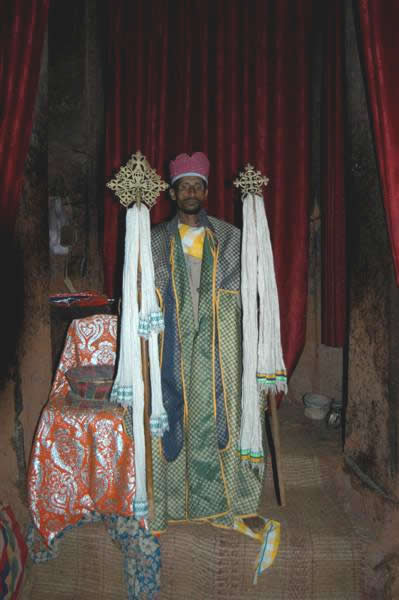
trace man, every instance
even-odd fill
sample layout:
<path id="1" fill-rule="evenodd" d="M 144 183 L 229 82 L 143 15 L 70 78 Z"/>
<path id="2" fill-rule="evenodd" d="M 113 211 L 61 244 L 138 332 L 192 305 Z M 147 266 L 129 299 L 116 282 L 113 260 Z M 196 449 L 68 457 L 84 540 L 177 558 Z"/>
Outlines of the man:
<path id="1" fill-rule="evenodd" d="M 171 164 L 171 198 L 176 204 L 177 214 L 171 221 L 154 227 L 152 234 L 152 247 L 156 283 L 165 317 L 165 329 L 161 346 L 162 383 L 163 403 L 168 414 L 169 428 L 160 441 L 153 440 L 153 455 L 155 520 L 152 527 L 156 531 L 163 531 L 169 522 L 207 520 L 216 526 L 232 527 L 234 516 L 249 517 L 256 515 L 262 486 L 262 469 L 252 469 L 241 461 L 237 451 L 241 418 L 241 366 L 240 251 L 240 232 L 236 227 L 207 215 L 203 208 L 208 192 L 209 161 L 203 153 L 198 152 L 190 156 L 181 153 Z"/>

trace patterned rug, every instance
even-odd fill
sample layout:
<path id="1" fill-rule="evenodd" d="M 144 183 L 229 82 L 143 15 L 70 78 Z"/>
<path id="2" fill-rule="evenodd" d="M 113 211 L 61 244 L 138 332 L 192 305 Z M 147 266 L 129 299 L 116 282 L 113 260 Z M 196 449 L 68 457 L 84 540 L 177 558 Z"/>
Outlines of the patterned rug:
<path id="1" fill-rule="evenodd" d="M 261 514 L 281 522 L 281 543 L 279 553 L 272 567 L 260 576 L 256 587 L 252 583 L 259 543 L 236 532 L 217 529 L 207 525 L 172 525 L 161 538 L 162 567 L 160 600 L 256 600 L 260 599 L 281 600 L 362 600 L 365 596 L 361 589 L 362 575 L 361 543 L 332 488 L 331 483 L 340 462 L 340 433 L 306 420 L 296 407 L 286 405 L 280 410 L 282 463 L 286 485 L 287 507 L 278 507 L 275 497 L 272 472 L 269 466 L 262 504 Z M 21 599 L 26 600 L 120 600 L 128 598 L 123 578 L 123 560 L 119 549 L 112 541 L 102 524 L 92 524 L 69 531 L 62 541 L 58 558 L 43 564 L 28 565 L 28 573 Z"/>

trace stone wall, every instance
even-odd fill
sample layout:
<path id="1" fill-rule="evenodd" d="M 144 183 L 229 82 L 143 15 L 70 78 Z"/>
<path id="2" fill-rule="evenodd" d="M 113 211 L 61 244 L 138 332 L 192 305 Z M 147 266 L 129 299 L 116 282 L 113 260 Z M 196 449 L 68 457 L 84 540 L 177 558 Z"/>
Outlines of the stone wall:
<path id="1" fill-rule="evenodd" d="M 387 495 L 392 494 L 398 489 L 397 418 L 397 375 L 392 372 L 395 350 L 399 342 L 399 324 L 396 318 L 399 301 L 399 292 L 395 284 L 391 252 L 377 169 L 363 77 L 361 71 L 353 19 L 348 14 L 347 51 L 347 73 L 348 129 L 350 140 L 348 159 L 350 166 L 350 212 L 348 222 L 350 246 L 350 323 L 348 361 L 348 394 L 345 456 L 352 461 Z"/>
<path id="2" fill-rule="evenodd" d="M 47 400 L 51 378 L 50 357 L 50 329 L 48 303 L 49 277 L 47 187 L 47 46 L 45 45 L 35 111 L 33 129 L 25 170 L 23 191 L 21 195 L 14 239 L 5 260 L 10 267 L 11 278 L 7 286 L 9 305 L 17 307 L 11 320 L 12 332 L 2 344 L 14 349 L 5 357 L 2 367 L 3 378 L 1 382 L 0 401 L 2 416 L 0 420 L 0 501 L 10 503 L 20 523 L 25 524 L 28 518 L 26 503 L 25 474 L 33 436 L 41 409 Z"/>
<path id="3" fill-rule="evenodd" d="M 102 75 L 102 47 L 100 40 L 102 23 L 101 14 L 101 4 L 93 0 L 72 0 L 66 3 L 50 3 L 49 19 L 49 131 L 48 164 L 49 211 L 53 234 L 50 246 L 50 263 L 51 269 L 50 292 L 55 293 L 92 289 L 102 291 L 101 229 L 102 223 L 101 217 L 104 191 L 102 163 L 104 129 Z M 59 236 L 57 240 L 55 233 L 57 229 Z"/>
<path id="4" fill-rule="evenodd" d="M 21 524 L 27 523 L 25 476 L 32 440 L 41 410 L 48 398 L 52 375 L 51 324 L 49 306 L 49 294 L 69 291 L 64 281 L 67 274 L 76 290 L 95 289 L 102 291 L 102 267 L 100 237 L 103 179 L 101 174 L 103 133 L 103 100 L 101 71 L 100 16 L 95 0 L 75 1 L 65 3 L 51 3 L 49 18 L 49 32 L 43 59 L 30 146 L 26 163 L 24 187 L 20 202 L 14 239 L 7 248 L 7 300 L 5 309 L 7 342 L 1 353 L 0 388 L 0 403 L 2 414 L 0 421 L 0 500 L 11 504 Z M 58 229 L 58 239 L 52 239 L 49 253 L 49 220 L 54 233 L 54 219 Z M 58 243 L 58 250 L 69 247 L 67 255 L 53 252 Z M 53 211 L 55 198 L 64 218 Z"/>
<path id="5" fill-rule="evenodd" d="M 399 475 L 398 471 L 399 379 L 399 291 L 395 283 L 391 253 L 380 186 L 370 119 L 356 36 L 356 15 L 352 14 L 351 3 L 346 3 L 346 73 L 348 149 L 347 154 L 349 194 L 348 198 L 349 216 L 348 220 L 350 297 L 349 302 L 349 346 L 346 366 L 347 396 L 345 446 L 345 465 L 352 490 L 353 510 L 363 512 L 365 518 L 375 526 L 374 571 L 384 575 L 385 598 L 399 598 Z"/>
<path id="6" fill-rule="evenodd" d="M 103 83 L 103 55 L 105 51 L 102 35 L 103 20 L 100 3 L 95 0 L 73 0 L 67 3 L 51 3 L 49 15 L 49 89 L 48 180 L 50 235 L 50 294 L 94 290 L 100 293 L 103 289 L 102 244 L 104 182 L 103 169 L 104 128 Z M 51 311 L 51 334 L 53 354 L 53 370 L 56 366 L 70 320 L 84 314 L 71 316 L 70 312 L 52 304 Z"/>

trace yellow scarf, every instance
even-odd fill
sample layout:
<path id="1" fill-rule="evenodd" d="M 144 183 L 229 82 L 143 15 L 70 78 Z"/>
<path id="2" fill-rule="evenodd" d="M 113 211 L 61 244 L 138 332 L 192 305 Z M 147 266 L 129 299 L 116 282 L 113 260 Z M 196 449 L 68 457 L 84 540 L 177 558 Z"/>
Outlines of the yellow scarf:
<path id="1" fill-rule="evenodd" d="M 184 252 L 186 254 L 198 259 L 202 259 L 204 239 L 205 235 L 205 227 L 192 227 L 188 225 L 180 223 L 178 226 Z"/>

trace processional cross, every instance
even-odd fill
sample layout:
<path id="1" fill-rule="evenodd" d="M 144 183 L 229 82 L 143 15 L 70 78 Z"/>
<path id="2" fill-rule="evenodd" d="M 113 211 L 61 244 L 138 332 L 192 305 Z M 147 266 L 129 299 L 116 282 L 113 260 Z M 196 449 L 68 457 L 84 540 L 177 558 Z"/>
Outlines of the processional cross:
<path id="1" fill-rule="evenodd" d="M 146 157 L 138 150 L 107 184 L 119 199 L 121 204 L 127 209 L 134 203 L 142 211 L 141 203 L 145 205 L 149 210 L 155 205 L 160 192 L 165 190 L 169 187 L 149 164 Z M 151 384 L 150 380 L 148 340 L 140 335 L 140 347 L 138 360 L 141 352 L 141 369 L 144 388 L 144 400 L 143 423 L 139 426 L 144 428 L 144 437 L 142 431 L 138 431 L 140 439 L 144 438 L 145 448 L 140 453 L 146 456 L 138 456 L 139 450 L 139 443 L 135 438 L 136 489 L 137 505 L 135 509 L 136 516 L 140 515 L 140 510 L 145 523 L 147 513 L 151 520 L 154 515 L 154 510 L 150 421 L 150 408 Z M 142 306 L 143 298 L 139 291 L 141 286 L 137 285 L 137 304 Z M 138 250 L 139 254 L 138 261 L 138 279 L 143 265 L 140 259 L 140 240 Z M 148 219 L 145 229 L 145 236 L 150 237 L 150 224 Z M 143 473 L 143 467 L 145 471 L 145 477 L 139 477 L 139 473 Z M 133 418 L 133 429 L 138 426 Z M 132 331 L 131 335 L 138 335 L 138 331 Z M 123 338 L 123 313 L 122 315 L 122 340 Z M 145 274 L 141 273 L 141 281 Z M 154 364 L 150 360 L 152 369 Z M 152 407 L 154 411 L 154 398 Z M 118 370 L 117 380 L 120 375 Z M 123 374 L 119 380 L 123 380 Z M 144 491 L 146 487 L 146 498 Z M 124 388 L 123 384 L 119 387 Z"/>
<path id="2" fill-rule="evenodd" d="M 119 199 L 121 204 L 127 209 L 135 201 L 139 206 L 142 201 L 150 209 L 155 205 L 160 192 L 168 189 L 169 185 L 161 179 L 155 170 L 151 168 L 145 156 L 138 150 L 129 160 L 116 174 L 114 179 L 110 180 L 107 185 L 115 194 Z"/>
<path id="3" fill-rule="evenodd" d="M 239 177 L 234 180 L 234 185 L 240 190 L 241 194 L 242 202 L 249 202 L 255 196 L 262 196 L 262 187 L 269 183 L 269 179 L 260 172 L 255 170 L 255 167 L 248 163 L 245 167 L 243 171 L 239 173 Z M 278 414 L 275 393 L 267 394 L 266 387 L 261 393 L 268 398 L 269 405 L 272 422 L 273 437 L 276 460 L 277 476 L 279 485 L 280 499 L 281 505 L 284 506 L 286 502 L 285 497 L 285 488 L 281 465 L 280 439 Z M 253 344 L 253 340 L 251 340 L 251 345 Z M 263 209 L 263 201 L 262 203 L 262 211 Z"/>
<path id="4" fill-rule="evenodd" d="M 239 173 L 239 177 L 234 180 L 234 185 L 241 190 L 242 200 L 244 200 L 246 194 L 255 194 L 260 195 L 263 185 L 267 186 L 269 180 L 266 176 L 262 175 L 260 171 L 255 171 L 255 166 L 254 168 L 249 162 L 245 167 L 244 171 Z"/>

